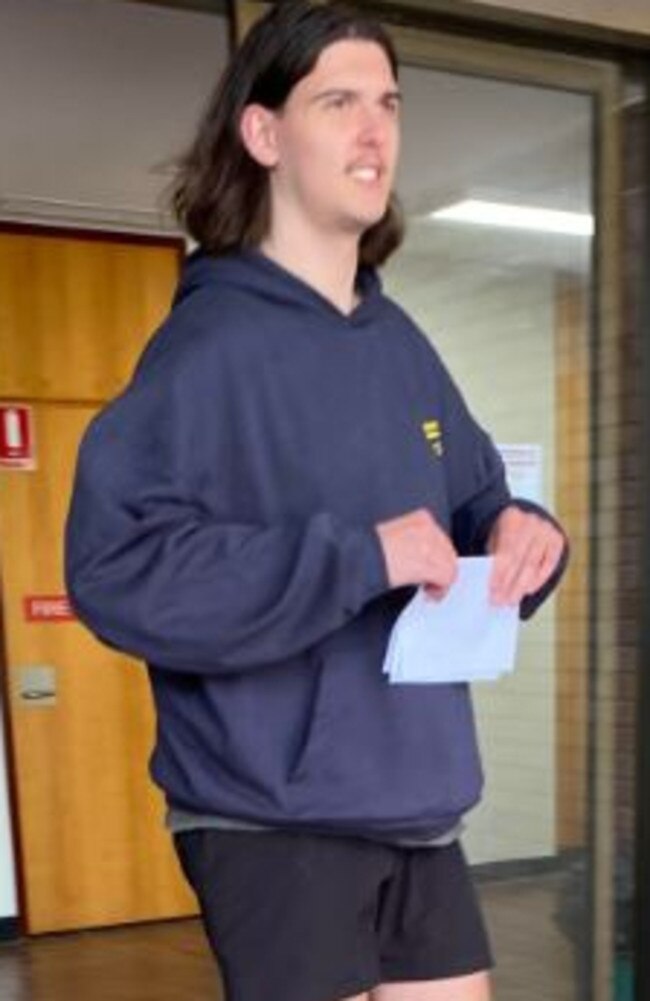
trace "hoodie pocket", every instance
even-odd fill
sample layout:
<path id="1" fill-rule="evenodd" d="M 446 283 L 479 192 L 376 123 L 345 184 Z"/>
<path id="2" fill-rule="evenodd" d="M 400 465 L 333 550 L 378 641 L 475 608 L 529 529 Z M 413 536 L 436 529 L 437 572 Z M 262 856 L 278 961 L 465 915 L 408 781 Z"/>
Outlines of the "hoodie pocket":
<path id="1" fill-rule="evenodd" d="M 324 692 L 326 668 L 322 656 L 314 649 L 309 655 L 307 664 L 301 668 L 311 673 L 313 680 L 313 684 L 310 697 L 304 711 L 302 731 L 297 737 L 292 762 L 289 769 L 288 779 L 290 783 L 300 780 L 308 770 L 309 764 L 320 746 L 323 721 L 327 716 L 326 693 Z"/>
<path id="2" fill-rule="evenodd" d="M 478 798 L 482 781 L 470 697 L 465 685 L 390 685 L 381 672 L 383 648 L 379 651 L 372 637 L 359 631 L 344 644 L 342 635 L 322 646 L 318 654 L 318 683 L 314 690 L 311 710 L 289 779 L 297 812 L 307 819 L 359 820 L 369 824 L 388 824 L 401 821 L 419 824 L 466 811 Z"/>

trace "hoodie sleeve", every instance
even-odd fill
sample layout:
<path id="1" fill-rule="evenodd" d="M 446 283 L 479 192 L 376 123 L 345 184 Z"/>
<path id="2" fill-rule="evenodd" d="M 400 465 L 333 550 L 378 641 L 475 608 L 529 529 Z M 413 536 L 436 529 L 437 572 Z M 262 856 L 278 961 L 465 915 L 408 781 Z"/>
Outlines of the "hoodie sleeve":
<path id="1" fill-rule="evenodd" d="M 475 421 L 452 380 L 448 377 L 448 388 L 446 418 L 448 428 L 446 438 L 445 452 L 449 478 L 452 515 L 452 540 L 460 556 L 485 554 L 491 528 L 499 514 L 507 507 L 513 505 L 551 521 L 564 535 L 565 542 L 563 551 L 557 566 L 547 582 L 536 592 L 527 596 L 521 603 L 520 618 L 528 620 L 558 585 L 568 562 L 569 552 L 568 541 L 560 525 L 544 508 L 530 501 L 512 497 L 507 485 L 503 460 L 490 438 Z"/>
<path id="2" fill-rule="evenodd" d="M 220 518 L 201 500 L 201 483 L 205 478 L 206 414 L 199 411 L 204 394 L 193 392 L 181 374 L 173 391 L 154 380 L 141 379 L 93 421 L 81 445 L 66 533 L 66 578 L 71 601 L 81 619 L 106 643 L 163 668 L 198 673 L 233 673 L 277 661 L 299 653 L 354 617 L 368 601 L 389 588 L 379 539 L 372 525 L 346 525 L 326 511 L 315 512 L 311 517 L 266 525 Z"/>

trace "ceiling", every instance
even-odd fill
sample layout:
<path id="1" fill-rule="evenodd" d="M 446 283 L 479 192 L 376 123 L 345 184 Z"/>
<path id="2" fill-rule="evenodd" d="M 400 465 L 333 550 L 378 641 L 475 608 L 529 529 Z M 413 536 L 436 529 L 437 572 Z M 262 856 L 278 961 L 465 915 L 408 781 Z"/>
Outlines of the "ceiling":
<path id="1" fill-rule="evenodd" d="M 403 145 L 399 187 L 410 221 L 408 246 L 409 254 L 436 255 L 492 268 L 507 269 L 546 266 L 556 269 L 584 272 L 591 265 L 590 245 L 584 238 L 511 231 L 426 220 L 428 212 L 467 197 L 574 212 L 591 212 L 593 195 L 592 100 L 582 94 L 446 73 L 406 66 L 399 79 L 405 95 Z"/>
<path id="2" fill-rule="evenodd" d="M 224 18 L 207 14 L 104 0 L 2 0 L 0 7 L 0 62 L 3 84 L 0 88 L 0 212 L 17 205 L 28 213 L 32 202 L 35 214 L 85 219 L 140 228 L 165 227 L 160 194 L 168 178 L 163 165 L 179 153 L 191 136 L 196 119 L 228 56 L 228 25 Z"/>
<path id="3" fill-rule="evenodd" d="M 169 162 L 188 141 L 201 108 L 228 55 L 228 24 L 224 18 L 194 10 L 174 10 L 141 2 L 117 3 L 112 0 L 2 0 L 0 7 L 0 63 L 4 85 L 0 89 L 0 212 L 4 217 L 52 219 L 143 230 L 170 228 L 161 195 L 169 179 Z M 403 155 L 398 187 L 412 224 L 409 253 L 458 255 L 460 259 L 511 254 L 512 266 L 529 262 L 583 268 L 589 256 L 571 240 L 495 234 L 420 221 L 423 215 L 453 198 L 469 194 L 588 212 L 591 202 L 591 105 L 584 95 L 405 66 L 400 79 L 405 98 Z"/>

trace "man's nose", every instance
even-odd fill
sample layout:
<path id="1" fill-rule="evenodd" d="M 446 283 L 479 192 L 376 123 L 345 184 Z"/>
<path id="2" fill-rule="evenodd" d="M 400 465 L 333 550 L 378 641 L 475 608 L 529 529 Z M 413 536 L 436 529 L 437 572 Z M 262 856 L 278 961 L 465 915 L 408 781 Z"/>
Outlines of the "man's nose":
<path id="1" fill-rule="evenodd" d="M 375 144 L 380 145 L 385 141 L 388 127 L 387 114 L 386 110 L 382 107 L 370 105 L 363 105 L 360 110 L 358 128 L 360 140 L 368 144 Z"/>

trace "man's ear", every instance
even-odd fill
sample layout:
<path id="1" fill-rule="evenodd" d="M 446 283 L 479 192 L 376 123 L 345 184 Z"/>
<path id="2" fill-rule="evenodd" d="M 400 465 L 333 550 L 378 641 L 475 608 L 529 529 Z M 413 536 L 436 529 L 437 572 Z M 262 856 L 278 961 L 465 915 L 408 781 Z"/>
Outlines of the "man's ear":
<path id="1" fill-rule="evenodd" d="M 241 117 L 239 126 L 241 139 L 249 155 L 263 167 L 270 168 L 276 166 L 278 159 L 276 127 L 276 118 L 273 112 L 258 104 L 250 104 L 245 107 Z"/>

